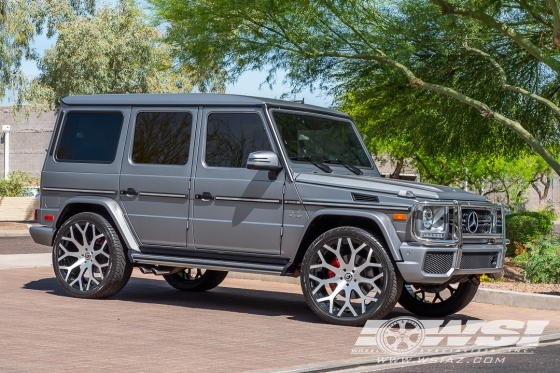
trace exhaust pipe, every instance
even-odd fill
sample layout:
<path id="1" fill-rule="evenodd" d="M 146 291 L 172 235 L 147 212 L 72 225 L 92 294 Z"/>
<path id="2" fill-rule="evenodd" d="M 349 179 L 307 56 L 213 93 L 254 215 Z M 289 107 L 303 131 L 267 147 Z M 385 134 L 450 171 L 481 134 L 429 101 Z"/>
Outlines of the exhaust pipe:
<path id="1" fill-rule="evenodd" d="M 140 271 L 144 274 L 153 274 L 157 276 L 162 275 L 168 275 L 176 273 L 182 270 L 184 268 L 170 267 L 157 267 L 139 266 Z"/>

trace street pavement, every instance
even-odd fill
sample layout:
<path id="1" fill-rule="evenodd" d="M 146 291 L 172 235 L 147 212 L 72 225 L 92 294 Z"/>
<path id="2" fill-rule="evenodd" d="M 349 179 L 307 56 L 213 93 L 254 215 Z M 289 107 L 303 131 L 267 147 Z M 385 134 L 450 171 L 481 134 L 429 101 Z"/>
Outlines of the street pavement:
<path id="1" fill-rule="evenodd" d="M 352 350 L 362 328 L 337 326 L 324 323 L 308 308 L 298 286 L 294 284 L 229 278 L 218 288 L 204 293 L 182 293 L 172 288 L 160 277 L 142 274 L 136 270 L 127 286 L 117 296 L 104 300 L 83 300 L 69 297 L 59 286 L 50 267 L 0 269 L 0 372 L 64 372 L 87 371 L 144 372 L 150 371 L 173 372 L 226 372 L 265 371 L 269 372 L 342 371 L 353 366 L 353 372 L 391 368 L 385 365 L 376 365 L 374 356 L 354 354 Z M 551 320 L 544 334 L 557 335 L 560 331 L 560 312 L 471 303 L 462 312 L 446 319 L 477 320 Z M 506 356 L 505 365 L 492 367 L 497 372 L 535 365 L 534 371 L 558 371 L 558 348 L 539 347 L 533 356 Z M 437 364 L 399 367 L 408 372 L 478 371 L 490 367 L 481 365 L 474 368 L 441 363 Z M 0 238 L 0 254 L 14 249 L 6 246 L 26 247 L 24 242 L 14 244 L 9 238 Z M 386 319 L 409 314 L 401 308 L 397 307 Z M 544 360 L 530 360 L 541 356 Z"/>

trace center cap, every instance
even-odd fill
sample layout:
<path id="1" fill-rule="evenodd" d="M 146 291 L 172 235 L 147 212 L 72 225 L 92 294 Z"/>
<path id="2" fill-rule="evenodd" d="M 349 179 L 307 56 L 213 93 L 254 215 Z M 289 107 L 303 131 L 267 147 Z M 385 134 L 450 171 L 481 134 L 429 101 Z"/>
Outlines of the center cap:
<path id="1" fill-rule="evenodd" d="M 85 255 L 85 259 L 87 260 L 91 260 L 92 258 L 92 256 L 90 252 L 86 252 Z"/>
<path id="2" fill-rule="evenodd" d="M 352 273 L 348 272 L 346 274 L 345 272 L 344 278 L 346 281 L 350 281 L 354 278 L 353 277 Z"/>

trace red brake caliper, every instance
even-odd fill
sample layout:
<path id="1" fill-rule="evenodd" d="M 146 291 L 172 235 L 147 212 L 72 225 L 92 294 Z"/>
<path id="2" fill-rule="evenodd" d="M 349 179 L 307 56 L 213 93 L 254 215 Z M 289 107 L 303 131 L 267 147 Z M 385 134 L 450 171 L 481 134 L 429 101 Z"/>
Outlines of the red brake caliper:
<path id="1" fill-rule="evenodd" d="M 338 259 L 336 258 L 334 258 L 330 263 L 333 267 L 340 268 L 340 263 Z M 327 274 L 328 278 L 332 278 L 335 277 L 335 273 L 333 271 L 329 270 L 328 269 Z M 329 286 L 333 292 L 336 289 L 337 285 L 336 283 L 330 283 Z"/>

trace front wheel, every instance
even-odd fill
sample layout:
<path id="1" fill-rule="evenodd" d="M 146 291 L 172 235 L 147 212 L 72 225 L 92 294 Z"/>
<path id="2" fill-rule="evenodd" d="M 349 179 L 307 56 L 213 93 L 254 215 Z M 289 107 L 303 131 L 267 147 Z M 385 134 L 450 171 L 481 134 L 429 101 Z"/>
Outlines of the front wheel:
<path id="1" fill-rule="evenodd" d="M 54 272 L 59 283 L 68 294 L 79 298 L 105 298 L 116 294 L 125 286 L 131 275 L 133 266 L 127 259 L 118 235 L 112 226 L 103 216 L 88 212 L 75 215 L 65 222 L 60 229 L 55 239 L 52 254 Z"/>
<path id="2" fill-rule="evenodd" d="M 228 273 L 227 271 L 205 270 L 197 268 L 187 268 L 179 271 L 179 272 L 172 274 L 163 276 L 166 281 L 173 287 L 178 290 L 188 292 L 201 292 L 213 289 L 214 288 L 221 284 L 226 277 Z"/>
<path id="3" fill-rule="evenodd" d="M 320 236 L 311 244 L 302 261 L 301 286 L 306 300 L 311 309 L 320 317 L 330 323 L 341 325 L 362 325 L 369 319 L 378 319 L 384 317 L 392 310 L 398 299 L 398 292 L 401 281 L 388 255 L 384 243 L 372 234 L 362 229 L 351 227 L 340 227 L 328 231 Z"/>
<path id="4" fill-rule="evenodd" d="M 405 283 L 399 300 L 400 305 L 409 311 L 419 316 L 434 317 L 441 317 L 456 313 L 466 307 L 472 300 L 476 294 L 479 284 L 477 279 L 473 278 L 465 282 L 455 284 L 435 285 L 413 285 Z"/>

